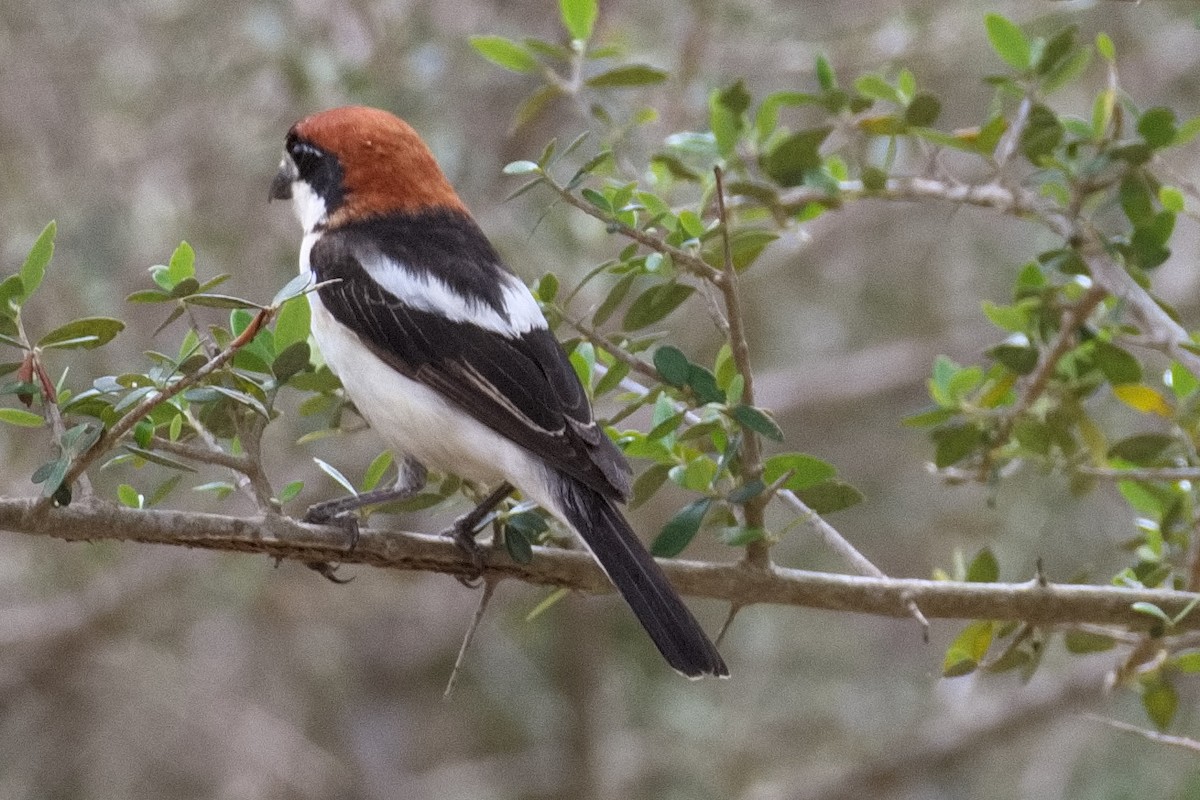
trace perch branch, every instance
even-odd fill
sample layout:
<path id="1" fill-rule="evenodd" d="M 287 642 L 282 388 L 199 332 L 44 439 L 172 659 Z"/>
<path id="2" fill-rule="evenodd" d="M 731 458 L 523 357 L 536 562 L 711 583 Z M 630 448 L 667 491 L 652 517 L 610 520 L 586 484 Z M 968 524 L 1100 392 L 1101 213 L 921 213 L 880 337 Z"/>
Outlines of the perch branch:
<path id="1" fill-rule="evenodd" d="M 1133 610 L 1134 602 L 1152 603 L 1172 617 L 1177 616 L 1200 595 L 1188 592 L 1101 586 L 1024 583 L 975 583 L 853 576 L 731 563 L 718 564 L 665 559 L 659 562 L 674 585 L 685 595 L 723 600 L 743 605 L 769 603 L 897 617 L 910 617 L 910 603 L 917 603 L 930 618 L 1020 620 L 1033 624 L 1096 624 L 1146 631 L 1162 624 L 1158 618 Z M 354 552 L 346 553 L 344 536 L 338 529 L 302 523 L 274 514 L 246 518 L 169 510 L 138 510 L 98 503 L 51 507 L 37 514 L 37 499 L 5 498 L 0 499 L 0 529 L 73 541 L 114 540 L 252 553 L 305 563 L 327 560 L 464 576 L 475 576 L 475 566 L 452 541 L 442 536 L 363 529 Z M 591 592 L 611 592 L 608 579 L 587 553 L 535 546 L 530 564 L 519 564 L 500 551 L 489 552 L 484 577 Z M 1170 630 L 1174 633 L 1200 629 L 1200 613 L 1190 613 Z"/>

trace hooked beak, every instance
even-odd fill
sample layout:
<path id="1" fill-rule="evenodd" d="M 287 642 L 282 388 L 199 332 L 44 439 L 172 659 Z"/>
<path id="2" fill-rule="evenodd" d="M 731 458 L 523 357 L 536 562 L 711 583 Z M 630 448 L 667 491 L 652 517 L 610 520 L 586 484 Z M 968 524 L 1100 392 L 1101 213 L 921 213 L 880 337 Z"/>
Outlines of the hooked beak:
<path id="1" fill-rule="evenodd" d="M 287 200 L 292 199 L 292 184 L 298 177 L 298 171 L 292 161 L 285 156 L 277 173 L 271 183 L 269 193 L 269 200 Z"/>

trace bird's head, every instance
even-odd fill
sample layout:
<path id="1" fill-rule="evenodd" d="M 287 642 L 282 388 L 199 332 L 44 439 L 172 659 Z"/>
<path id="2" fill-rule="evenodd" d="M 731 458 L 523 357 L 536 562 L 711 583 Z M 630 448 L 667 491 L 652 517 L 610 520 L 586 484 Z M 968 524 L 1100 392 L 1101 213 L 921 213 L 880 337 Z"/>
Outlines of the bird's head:
<path id="1" fill-rule="evenodd" d="M 270 199 L 291 199 L 306 233 L 372 216 L 444 208 L 466 211 L 427 147 L 410 125 L 384 110 L 358 106 L 347 106 L 313 114 L 294 124 L 287 134 L 282 162 L 270 188 Z"/>

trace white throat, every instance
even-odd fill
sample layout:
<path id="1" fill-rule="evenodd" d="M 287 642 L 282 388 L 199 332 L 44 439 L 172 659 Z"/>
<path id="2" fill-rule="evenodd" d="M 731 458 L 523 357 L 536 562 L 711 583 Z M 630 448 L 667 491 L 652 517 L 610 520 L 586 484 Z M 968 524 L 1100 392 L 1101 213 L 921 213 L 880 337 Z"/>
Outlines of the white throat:
<path id="1" fill-rule="evenodd" d="M 297 180 L 292 183 L 292 194 L 294 210 L 306 234 L 311 233 L 327 221 L 327 210 L 325 200 L 311 188 L 308 183 L 302 180 Z"/>

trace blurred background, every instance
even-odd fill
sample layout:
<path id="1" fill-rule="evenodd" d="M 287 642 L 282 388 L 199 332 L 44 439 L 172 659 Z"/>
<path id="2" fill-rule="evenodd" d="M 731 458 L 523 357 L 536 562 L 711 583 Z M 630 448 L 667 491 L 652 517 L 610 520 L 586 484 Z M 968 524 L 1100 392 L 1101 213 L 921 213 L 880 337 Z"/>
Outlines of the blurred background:
<path id="1" fill-rule="evenodd" d="M 452 697 L 441 694 L 478 595 L 449 578 L 351 567 L 354 583 L 335 587 L 296 563 L 276 567 L 266 558 L 1 535 L 0 540 L 0 798 L 1027 798 L 1199 797 L 1200 770 L 1188 756 L 1087 719 L 1091 712 L 1148 725 L 1132 692 L 1103 690 L 1112 655 L 1069 659 L 1057 643 L 1030 684 L 1011 674 L 941 680 L 941 655 L 960 624 L 936 622 L 928 645 L 914 622 L 768 606 L 743 610 L 722 648 L 734 677 L 691 684 L 668 671 L 615 597 L 570 597 L 530 623 L 524 618 L 546 595 L 535 587 L 501 584 Z M 83 313 L 133 319 L 129 330 L 94 357 L 59 356 L 83 384 L 179 340 L 175 328 L 152 339 L 162 310 L 123 302 L 184 238 L 196 248 L 200 274 L 233 273 L 228 292 L 265 301 L 294 274 L 300 232 L 289 208 L 265 203 L 287 126 L 311 111 L 351 102 L 383 106 L 408 119 L 422 133 L 502 254 L 529 281 L 548 270 L 576 279 L 624 245 L 538 191 L 504 202 L 520 181 L 500 174 L 508 160 L 535 157 L 553 135 L 566 142 L 588 124 L 565 107 L 512 135 L 512 112 L 532 84 L 485 62 L 467 44 L 470 35 L 564 37 L 550 0 L 466 1 L 5 0 L 0 7 L 0 273 L 13 272 L 45 222 L 58 219 L 58 248 L 49 278 L 25 316 L 33 335 Z M 926 404 L 925 381 L 937 353 L 968 362 L 996 339 L 978 304 L 1007 298 L 1015 269 L 1050 241 L 1030 226 L 973 209 L 864 202 L 789 231 L 745 278 L 762 404 L 777 411 L 790 447 L 829 459 L 868 499 L 829 520 L 889 575 L 924 577 L 987 544 L 999 555 L 1003 579 L 1028 580 L 1040 558 L 1050 579 L 1111 574 L 1132 523 L 1127 508 L 1104 489 L 1077 499 L 1058 478 L 1019 475 L 997 487 L 947 487 L 928 474 L 929 440 L 900 421 Z M 644 140 L 707 125 L 707 93 L 743 77 L 753 93 L 813 87 L 813 57 L 823 52 L 841 75 L 906 66 L 944 102 L 943 129 L 978 124 L 992 94 L 981 78 L 1002 66 L 986 49 L 982 16 L 993 9 L 1040 30 L 1069 22 L 1114 38 L 1124 87 L 1141 106 L 1168 105 L 1184 119 L 1200 113 L 1200 36 L 1191 2 L 773 2 L 765 0 L 602 1 L 598 36 L 673 74 L 671 82 L 636 97 L 661 113 Z M 267 441 L 275 487 L 300 477 L 308 483 L 290 513 L 341 491 L 311 465 L 316 454 L 357 478 L 378 450 L 369 433 L 295 446 L 309 422 L 291 417 Z M 1156 288 L 1198 325 L 1195 224 L 1188 223 Z M 47 455 L 44 443 L 10 428 L 0 440 L 3 494 L 34 495 L 28 476 Z M 846 570 L 803 526 L 774 551 L 785 566 Z M 701 353 L 715 342 L 702 313 L 669 318 L 681 340 Z M 682 498 L 667 492 L 632 517 L 648 540 Z M 172 503 L 206 511 L 250 512 L 245 500 L 181 492 Z M 1076 94 L 1064 92 L 1056 104 L 1087 117 L 1100 71 L 1094 66 Z M 462 509 L 388 522 L 433 532 Z M 1195 695 L 1184 695 L 1176 729 L 1200 733 Z M 738 556 L 708 536 L 686 555 L 721 560 Z M 715 632 L 728 609 L 696 600 L 696 613 Z M 126 466 L 100 478 L 101 486 L 142 479 Z M 1194 158 L 1170 166 L 1183 176 L 1196 174 Z"/>

